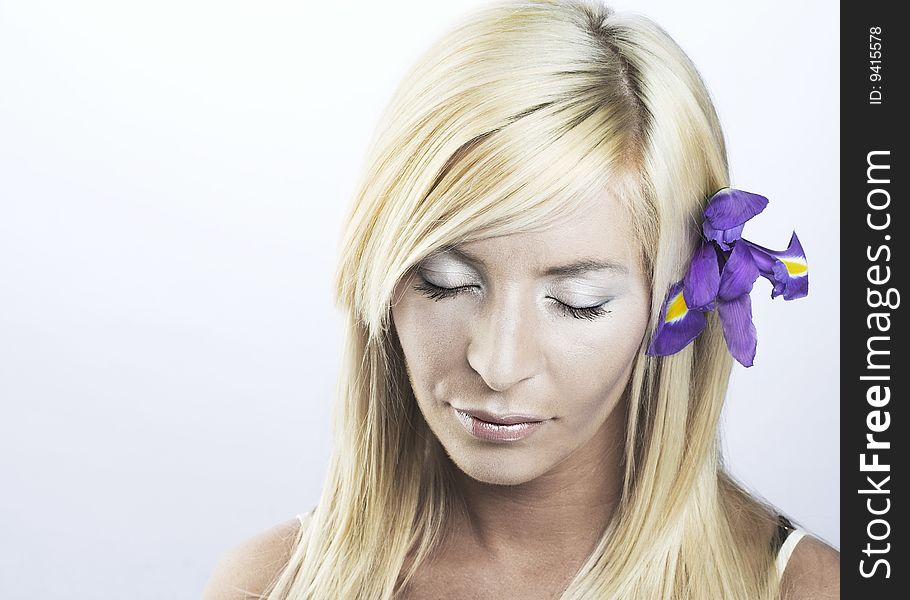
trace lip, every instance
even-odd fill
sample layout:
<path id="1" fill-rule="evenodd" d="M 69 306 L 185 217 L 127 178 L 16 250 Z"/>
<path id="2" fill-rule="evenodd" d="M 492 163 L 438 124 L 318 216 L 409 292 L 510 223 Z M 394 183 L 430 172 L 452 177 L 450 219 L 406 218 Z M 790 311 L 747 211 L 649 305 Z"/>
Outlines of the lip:
<path id="1" fill-rule="evenodd" d="M 482 410 L 466 409 L 455 409 L 466 414 L 474 417 L 485 422 L 500 425 L 511 425 L 521 423 L 527 423 L 544 421 L 548 418 L 526 414 L 513 414 L 501 416 Z"/>
<path id="2" fill-rule="evenodd" d="M 481 410 L 462 410 L 453 407 L 459 420 L 469 434 L 481 440 L 503 442 L 517 441 L 526 438 L 539 429 L 548 419 L 539 416 L 514 414 L 501 416 L 492 414 Z"/>

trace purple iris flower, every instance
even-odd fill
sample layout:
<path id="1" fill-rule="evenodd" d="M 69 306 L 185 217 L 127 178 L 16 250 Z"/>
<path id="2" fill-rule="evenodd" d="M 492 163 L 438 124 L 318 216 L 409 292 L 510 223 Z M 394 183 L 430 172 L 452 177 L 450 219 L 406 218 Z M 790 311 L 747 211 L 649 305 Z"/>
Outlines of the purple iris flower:
<path id="1" fill-rule="evenodd" d="M 659 317 L 657 329 L 646 353 L 651 356 L 669 355 L 681 350 L 699 335 L 706 325 L 706 312 L 717 309 L 728 348 L 735 359 L 747 368 L 753 365 L 757 344 L 757 333 L 753 323 L 750 294 L 759 274 L 773 283 L 772 298 L 782 295 L 786 301 L 808 295 L 808 269 L 805 254 L 794 231 L 786 251 L 774 251 L 755 244 L 741 237 L 744 223 L 764 209 L 769 201 L 762 196 L 730 188 L 725 188 L 713 195 L 705 210 L 704 238 L 691 261 L 684 278 L 671 286 Z"/>
<path id="2" fill-rule="evenodd" d="M 717 254 L 711 242 L 703 241 L 692 260 L 684 279 L 672 285 L 660 315 L 657 331 L 653 337 L 647 353 L 652 356 L 673 354 L 685 347 L 703 330 L 706 324 L 706 318 L 704 313 L 714 309 L 720 282 L 720 273 Z"/>
<path id="3" fill-rule="evenodd" d="M 713 195 L 704 212 L 703 232 L 706 239 L 715 241 L 725 251 L 732 249 L 731 244 L 740 238 L 745 223 L 764 209 L 768 203 L 768 199 L 760 195 L 732 188 L 724 188 Z"/>
<path id="4" fill-rule="evenodd" d="M 748 246 L 736 243 L 723 268 L 718 294 L 718 310 L 728 348 L 735 359 L 746 367 L 752 366 L 757 346 L 757 333 L 752 320 L 751 300 L 749 295 L 755 282 L 760 274 Z"/>
<path id="5" fill-rule="evenodd" d="M 771 297 L 783 296 L 786 301 L 807 296 L 808 292 L 808 272 L 807 259 L 797 236 L 794 230 L 786 250 L 780 251 L 773 251 L 753 243 L 745 239 L 741 240 L 750 250 L 761 275 L 767 278 L 773 285 Z"/>
<path id="6" fill-rule="evenodd" d="M 676 353 L 686 346 L 699 335 L 706 325 L 705 311 L 688 307 L 685 301 L 683 290 L 683 282 L 679 281 L 671 286 L 666 300 L 660 314 L 657 330 L 651 341 L 646 354 L 653 356 L 662 356 Z"/>

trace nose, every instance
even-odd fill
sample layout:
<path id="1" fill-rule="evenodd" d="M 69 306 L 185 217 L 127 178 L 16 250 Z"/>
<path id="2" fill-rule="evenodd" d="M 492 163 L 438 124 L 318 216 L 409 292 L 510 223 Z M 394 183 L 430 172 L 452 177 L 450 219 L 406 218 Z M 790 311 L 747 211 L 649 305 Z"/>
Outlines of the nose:
<path id="1" fill-rule="evenodd" d="M 467 352 L 467 359 L 470 365 L 483 379 L 491 389 L 502 392 L 535 375 L 539 365 L 539 349 L 534 338 L 535 328 L 534 319 L 528 316 L 534 308 L 523 305 L 520 296 L 516 293 L 511 295 L 503 294 L 487 303 L 473 324 Z"/>

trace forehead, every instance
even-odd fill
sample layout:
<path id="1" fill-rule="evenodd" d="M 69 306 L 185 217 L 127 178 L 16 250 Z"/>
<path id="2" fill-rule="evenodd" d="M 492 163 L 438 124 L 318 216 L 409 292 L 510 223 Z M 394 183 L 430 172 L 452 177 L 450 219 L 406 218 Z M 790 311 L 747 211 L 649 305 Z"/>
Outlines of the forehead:
<path id="1" fill-rule="evenodd" d="M 614 194 L 606 191 L 588 196 L 567 214 L 535 230 L 480 239 L 459 245 L 459 249 L 483 259 L 484 263 L 493 266 L 506 263 L 513 269 L 517 264 L 524 265 L 530 270 L 541 269 L 583 258 L 619 263 L 633 270 L 637 250 L 630 217 Z"/>

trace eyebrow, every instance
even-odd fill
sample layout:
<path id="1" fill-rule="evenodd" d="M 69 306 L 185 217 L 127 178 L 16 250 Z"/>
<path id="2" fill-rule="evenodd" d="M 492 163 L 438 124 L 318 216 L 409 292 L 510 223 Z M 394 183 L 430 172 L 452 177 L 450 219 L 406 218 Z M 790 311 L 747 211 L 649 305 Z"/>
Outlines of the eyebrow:
<path id="1" fill-rule="evenodd" d="M 622 274 L 628 274 L 627 266 L 615 261 L 591 258 L 583 258 L 566 264 L 549 267 L 542 272 L 542 276 L 558 276 L 565 277 L 579 275 L 592 271 L 601 270 L 611 271 Z M 450 247 L 437 254 L 452 254 L 466 262 L 486 268 L 486 263 L 478 257 L 462 249 Z"/>

